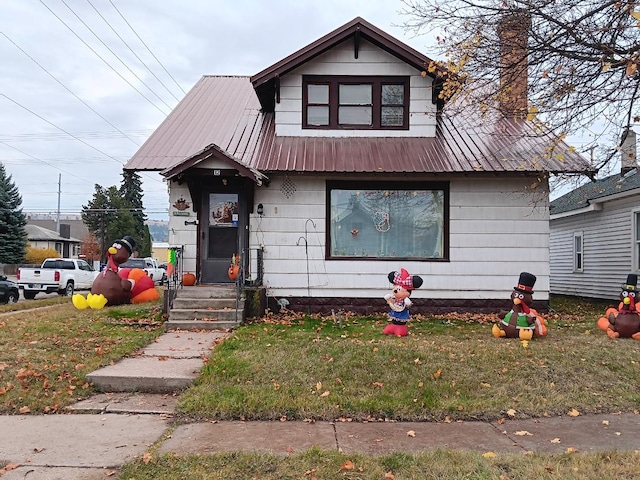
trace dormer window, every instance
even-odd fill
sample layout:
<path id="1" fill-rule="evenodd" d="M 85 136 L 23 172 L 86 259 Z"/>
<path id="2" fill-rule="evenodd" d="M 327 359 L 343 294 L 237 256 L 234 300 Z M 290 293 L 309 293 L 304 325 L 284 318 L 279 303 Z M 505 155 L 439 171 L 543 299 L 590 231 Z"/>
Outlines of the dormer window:
<path id="1" fill-rule="evenodd" d="M 408 129 L 409 89 L 409 77 L 402 77 L 303 76 L 303 129 L 370 129 L 379 130 Z"/>

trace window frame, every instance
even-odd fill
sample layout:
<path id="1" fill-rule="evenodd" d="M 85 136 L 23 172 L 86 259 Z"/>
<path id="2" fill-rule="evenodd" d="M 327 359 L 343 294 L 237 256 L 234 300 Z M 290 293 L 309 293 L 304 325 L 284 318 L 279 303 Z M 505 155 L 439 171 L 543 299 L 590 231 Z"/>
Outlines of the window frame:
<path id="1" fill-rule="evenodd" d="M 632 223 L 633 227 L 632 234 L 632 242 L 633 246 L 632 259 L 633 263 L 632 267 L 632 271 L 636 273 L 640 272 L 640 209 L 632 210 Z"/>
<path id="2" fill-rule="evenodd" d="M 401 182 L 377 181 L 370 180 L 364 181 L 353 180 L 349 181 L 339 180 L 328 180 L 326 184 L 325 245 L 325 260 L 348 261 L 410 261 L 433 262 L 450 262 L 450 182 L 424 181 Z M 332 205 L 331 200 L 331 191 L 336 190 L 343 190 L 439 190 L 443 191 L 443 241 L 441 258 L 413 257 L 402 257 L 398 256 L 390 257 L 364 256 L 331 256 L 332 235 L 331 224 L 332 223 L 331 212 Z"/>
<path id="3" fill-rule="evenodd" d="M 581 274 L 584 270 L 584 233 L 581 231 L 577 231 L 573 233 L 572 239 L 573 267 L 573 271 Z M 580 238 L 580 249 L 578 252 L 576 241 Z"/>
<path id="4" fill-rule="evenodd" d="M 304 75 L 302 85 L 302 129 L 325 130 L 409 130 L 410 80 L 410 76 L 330 76 Z M 352 124 L 339 124 L 339 109 L 340 105 L 339 94 L 340 85 L 358 85 L 361 84 L 372 84 L 372 125 Z M 382 125 L 382 85 L 404 85 L 403 102 L 403 118 L 402 125 Z M 307 115 L 309 106 L 328 106 L 329 112 L 329 120 L 327 125 L 317 125 L 308 123 Z M 329 85 L 329 91 L 328 104 L 308 103 L 308 85 Z M 401 104 L 392 104 L 387 106 L 397 107 Z"/>

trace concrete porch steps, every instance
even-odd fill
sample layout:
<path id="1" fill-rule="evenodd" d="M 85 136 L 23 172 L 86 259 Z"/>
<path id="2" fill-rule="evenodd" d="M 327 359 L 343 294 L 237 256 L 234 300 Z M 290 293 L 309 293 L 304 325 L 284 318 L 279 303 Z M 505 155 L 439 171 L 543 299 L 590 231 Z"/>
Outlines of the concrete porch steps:
<path id="1" fill-rule="evenodd" d="M 236 300 L 236 284 L 219 284 L 217 285 L 202 285 L 179 288 L 173 301 L 173 306 L 169 312 L 169 317 L 165 324 L 165 330 L 227 330 L 238 326 L 244 319 L 244 308 L 245 300 L 243 296 Z"/>

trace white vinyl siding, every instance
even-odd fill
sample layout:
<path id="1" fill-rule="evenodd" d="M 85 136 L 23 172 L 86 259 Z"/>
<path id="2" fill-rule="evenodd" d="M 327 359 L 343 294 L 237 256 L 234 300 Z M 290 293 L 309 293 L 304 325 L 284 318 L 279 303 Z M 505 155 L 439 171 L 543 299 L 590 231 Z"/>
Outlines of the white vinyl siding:
<path id="1" fill-rule="evenodd" d="M 634 261 L 635 235 L 633 220 L 633 212 L 637 210 L 640 194 L 637 194 L 601 203 L 601 208 L 571 216 L 564 216 L 550 221 L 550 290 L 552 294 L 572 295 L 616 300 L 619 296 L 620 286 L 630 273 L 640 273 L 637 265 Z M 573 248 L 574 242 L 574 232 L 583 232 L 583 272 L 574 272 Z"/>
<path id="2" fill-rule="evenodd" d="M 289 198 L 280 190 L 285 176 L 272 175 L 269 188 L 260 187 L 256 190 L 255 203 L 263 203 L 264 216 L 251 215 L 250 238 L 251 249 L 264 244 L 264 281 L 269 295 L 277 298 L 294 296 L 339 297 L 360 297 L 381 299 L 389 288 L 387 273 L 403 268 L 424 278 L 424 285 L 411 295 L 416 298 L 454 299 L 462 296 L 467 299 L 508 299 L 521 271 L 528 271 L 537 276 L 535 300 L 548 300 L 549 242 L 548 203 L 544 200 L 536 202 L 541 193 L 537 190 L 536 197 L 526 192 L 531 180 L 524 177 L 486 179 L 430 178 L 411 177 L 413 181 L 450 181 L 450 262 L 369 260 L 365 261 L 325 260 L 326 197 L 325 186 L 326 178 L 298 176 L 288 178 L 297 186 L 295 191 Z"/>

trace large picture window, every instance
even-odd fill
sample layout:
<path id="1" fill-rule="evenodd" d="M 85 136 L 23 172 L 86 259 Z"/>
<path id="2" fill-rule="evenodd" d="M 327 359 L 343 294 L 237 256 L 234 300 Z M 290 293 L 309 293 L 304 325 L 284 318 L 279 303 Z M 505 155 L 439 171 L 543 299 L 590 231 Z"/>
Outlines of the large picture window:
<path id="1" fill-rule="evenodd" d="M 328 223 L 327 228 L 327 257 L 335 259 L 389 259 L 448 260 L 448 222 L 449 188 L 447 182 L 400 182 L 396 183 L 382 182 L 336 182 L 327 182 Z"/>
<path id="2" fill-rule="evenodd" d="M 349 77 L 304 76 L 303 81 L 303 128 L 324 129 L 408 129 L 409 89 L 409 77 Z"/>

